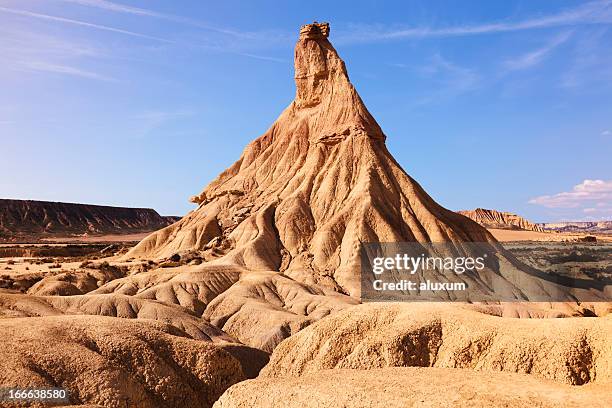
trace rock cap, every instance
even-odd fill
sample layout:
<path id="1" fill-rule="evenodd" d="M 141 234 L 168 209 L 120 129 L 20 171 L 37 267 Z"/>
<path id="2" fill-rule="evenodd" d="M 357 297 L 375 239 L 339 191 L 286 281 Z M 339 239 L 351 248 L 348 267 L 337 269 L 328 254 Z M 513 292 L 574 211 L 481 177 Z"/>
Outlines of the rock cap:
<path id="1" fill-rule="evenodd" d="M 300 27 L 300 38 L 307 39 L 314 39 L 327 38 L 329 35 L 330 27 L 328 22 L 319 23 L 315 21 L 311 24 L 307 24 Z"/>

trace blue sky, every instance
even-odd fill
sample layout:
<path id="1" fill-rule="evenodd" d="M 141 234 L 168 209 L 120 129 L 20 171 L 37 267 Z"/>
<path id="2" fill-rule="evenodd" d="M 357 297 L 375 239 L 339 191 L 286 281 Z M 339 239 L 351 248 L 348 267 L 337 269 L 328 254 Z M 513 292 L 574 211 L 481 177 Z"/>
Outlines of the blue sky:
<path id="1" fill-rule="evenodd" d="M 135 0 L 0 0 L 0 179 L 0 197 L 153 207 L 163 214 L 182 215 L 194 207 L 187 200 L 239 157 L 246 143 L 262 134 L 294 97 L 292 52 L 300 25 L 316 20 L 331 22 L 331 40 L 346 63 L 352 81 L 386 134 L 388 147 L 403 167 L 441 204 L 453 210 L 483 207 L 516 212 L 536 221 L 612 219 L 612 1 L 409 1 L 387 2 L 367 1 L 278 1 L 238 2 Z"/>

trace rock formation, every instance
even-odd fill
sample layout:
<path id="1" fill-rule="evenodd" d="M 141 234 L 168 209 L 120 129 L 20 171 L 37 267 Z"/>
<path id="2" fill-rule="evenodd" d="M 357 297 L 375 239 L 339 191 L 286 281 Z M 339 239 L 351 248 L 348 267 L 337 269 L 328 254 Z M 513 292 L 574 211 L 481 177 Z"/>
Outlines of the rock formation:
<path id="1" fill-rule="evenodd" d="M 324 286 L 345 294 L 359 296 L 361 259 L 359 248 L 364 242 L 454 242 L 485 242 L 500 255 L 500 263 L 506 265 L 506 271 L 495 271 L 484 279 L 513 298 L 524 299 L 560 291 L 556 285 L 535 284 L 530 287 L 536 294 L 514 286 L 506 277 L 520 275 L 515 259 L 504 252 L 487 230 L 464 216 L 440 207 L 398 164 L 386 148 L 385 135 L 365 106 L 349 79 L 345 65 L 328 39 L 329 25 L 316 23 L 303 26 L 295 50 L 295 71 L 296 97 L 265 134 L 249 144 L 238 161 L 222 173 L 192 200 L 199 206 L 178 222 L 147 237 L 128 253 L 127 257 L 162 258 L 196 251 L 206 258 L 210 267 L 231 265 L 251 271 L 276 271 L 304 284 Z M 464 275 L 475 290 L 491 291 L 482 285 L 482 277 Z"/>
<path id="2" fill-rule="evenodd" d="M 388 303 L 382 304 L 373 303 L 360 305 L 317 322 L 288 339 L 275 349 L 269 364 L 264 369 L 261 376 L 278 378 L 304 375 L 326 369 L 355 369 L 364 370 L 377 368 L 415 366 L 449 368 L 470 368 L 476 370 L 517 372 L 572 385 L 582 385 L 595 382 L 612 385 L 612 350 L 608 342 L 612 334 L 612 320 L 608 318 L 522 319 L 510 319 L 486 314 L 471 307 L 438 303 Z M 535 304 L 527 304 L 533 317 L 552 316 Z"/>
<path id="3" fill-rule="evenodd" d="M 494 240 L 485 230 L 436 204 L 397 164 L 385 147 L 385 136 L 350 82 L 343 62 L 327 38 L 329 28 L 325 23 L 303 26 L 295 50 L 296 97 L 265 134 L 248 145 L 241 158 L 191 200 L 200 206 L 174 225 L 152 234 L 130 252 L 129 256 L 166 257 L 181 251 L 216 249 L 223 255 L 224 263 L 234 263 L 251 269 L 283 271 L 287 274 L 308 272 L 315 281 L 327 281 L 344 292 L 355 293 L 355 269 L 359 264 L 357 254 L 360 242 L 377 241 L 444 241 L 448 240 L 489 241 Z"/>
<path id="4" fill-rule="evenodd" d="M 457 212 L 473 220 L 486 228 L 503 229 L 519 229 L 531 231 L 543 232 L 545 231 L 539 224 L 535 224 L 520 216 L 512 213 L 486 209 L 478 208 L 474 210 L 467 210 L 459 211 Z"/>
<path id="5" fill-rule="evenodd" d="M 30 317 L 26 319 L 16 318 L 0 320 L 3 342 L 0 352 L 0 384 L 21 387 L 59 387 L 67 389 L 69 397 L 66 405 L 89 403 L 111 408 L 132 407 L 210 407 L 227 387 L 246 378 L 239 362 L 228 352 L 210 343 L 191 339 L 184 333 L 172 326 L 155 322 L 146 322 L 95 316 L 49 316 L 42 318 Z M 46 407 L 50 405 L 42 401 L 38 403 L 11 404 L 10 406 Z"/>
<path id="6" fill-rule="evenodd" d="M 28 240 L 61 236 L 70 236 L 88 234 L 121 234 L 153 231 L 169 225 L 178 220 L 178 217 L 162 217 L 154 209 L 140 208 L 128 208 L 82 204 L 25 200 L 0 199 L 0 242 L 7 239 L 16 240 L 23 238 Z"/>

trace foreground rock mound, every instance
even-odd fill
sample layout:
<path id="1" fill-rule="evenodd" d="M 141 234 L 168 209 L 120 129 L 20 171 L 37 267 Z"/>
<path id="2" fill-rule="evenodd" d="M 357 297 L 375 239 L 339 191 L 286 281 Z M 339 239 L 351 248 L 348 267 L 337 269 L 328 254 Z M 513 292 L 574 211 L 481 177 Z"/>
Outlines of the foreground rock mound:
<path id="1" fill-rule="evenodd" d="M 92 295 L 117 294 L 127 295 L 135 298 L 153 300 L 166 304 L 179 305 L 228 333 L 244 344 L 266 351 L 270 351 L 285 338 L 323 317 L 359 303 L 357 299 L 341 294 L 322 286 L 304 284 L 277 272 L 256 272 L 230 266 L 204 264 L 196 266 L 188 266 L 134 275 L 113 281 L 92 292 Z"/>
<path id="2" fill-rule="evenodd" d="M 188 339 L 186 334 L 171 326 L 149 321 L 134 321 L 105 317 L 79 316 L 56 316 L 39 318 L 17 318 L 0 320 L 0 329 L 3 335 L 3 345 L 0 349 L 0 384 L 9 384 L 20 387 L 37 386 L 67 388 L 71 404 L 96 404 L 109 408 L 136 407 L 210 407 L 226 388 L 245 378 L 238 361 L 227 352 L 207 342 Z"/>
<path id="3" fill-rule="evenodd" d="M 611 318 L 511 319 L 488 315 L 458 305 L 436 304 L 364 304 L 336 314 L 320 321 L 281 343 L 275 350 L 269 363 L 262 372 L 262 377 L 275 377 L 296 376 L 334 368 L 368 369 L 403 366 L 469 368 L 480 371 L 505 371 L 529 374 L 567 384 L 578 385 L 594 382 L 612 384 L 612 352 L 609 341 L 612 336 L 612 322 Z"/>
<path id="4" fill-rule="evenodd" d="M 367 370 L 325 370 L 298 377 L 248 380 L 233 386 L 215 403 L 214 408 L 266 408 L 270 407 L 307 408 L 364 407 L 373 408 L 436 407 L 528 407 L 608 407 L 610 400 L 609 390 L 601 387 L 574 387 L 512 373 L 485 373 L 468 370 L 433 368 L 386 368 Z"/>

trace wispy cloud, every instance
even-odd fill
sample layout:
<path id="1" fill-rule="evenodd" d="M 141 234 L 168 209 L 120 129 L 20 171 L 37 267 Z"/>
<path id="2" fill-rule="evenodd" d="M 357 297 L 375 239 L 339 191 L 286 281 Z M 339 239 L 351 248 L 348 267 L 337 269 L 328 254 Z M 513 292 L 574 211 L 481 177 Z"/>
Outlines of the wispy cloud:
<path id="1" fill-rule="evenodd" d="M 563 192 L 552 195 L 544 195 L 529 200 L 529 203 L 543 206 L 549 208 L 582 208 L 586 212 L 593 212 L 593 209 L 612 208 L 612 180 L 605 181 L 603 180 L 591 180 L 587 179 L 580 184 L 574 186 L 572 190 L 568 192 Z"/>
<path id="2" fill-rule="evenodd" d="M 566 89 L 575 90 L 581 89 L 590 92 L 609 92 L 612 82 L 612 71 L 610 67 L 612 64 L 612 46 L 609 29 L 605 28 L 601 28 L 584 32 L 579 35 L 574 42 L 573 52 L 570 54 L 569 63 L 569 67 L 563 74 L 559 82 L 559 86 Z"/>
<path id="3" fill-rule="evenodd" d="M 153 10 L 130 6 L 106 0 L 56 0 L 66 3 L 70 3 L 88 7 L 92 7 L 108 11 L 141 16 L 156 18 L 187 25 L 227 35 L 245 39 L 257 39 L 266 34 L 262 32 L 252 32 L 239 30 L 231 28 L 217 26 L 189 18 L 165 13 L 161 13 Z"/>
<path id="4" fill-rule="evenodd" d="M 586 214 L 592 215 L 593 216 L 612 215 L 612 205 L 611 203 L 605 204 L 607 203 L 598 203 L 596 206 L 592 207 L 584 208 L 583 211 Z"/>
<path id="5" fill-rule="evenodd" d="M 290 62 L 289 61 L 284 59 L 273 57 L 259 55 L 247 53 L 236 53 L 238 54 L 246 57 L 263 60 L 265 61 L 269 61 L 286 64 Z"/>
<path id="6" fill-rule="evenodd" d="M 555 49 L 569 40 L 572 35 L 571 30 L 557 35 L 542 47 L 524 54 L 518 57 L 511 59 L 505 61 L 504 65 L 505 69 L 510 71 L 527 69 L 536 66 L 545 60 Z"/>
<path id="7" fill-rule="evenodd" d="M 55 0 L 70 4 L 97 8 L 103 10 L 146 17 L 161 19 L 210 31 L 216 33 L 216 38 L 203 38 L 193 37 L 189 39 L 168 39 L 124 29 L 89 22 L 25 10 L 6 7 L 0 7 L 0 12 L 84 27 L 116 33 L 146 39 L 173 45 L 179 45 L 244 56 L 249 58 L 282 63 L 288 62 L 272 56 L 266 56 L 250 52 L 245 52 L 246 49 L 256 47 L 260 48 L 275 44 L 287 42 L 290 36 L 286 33 L 275 31 L 259 31 L 255 32 L 243 31 L 215 26 L 192 19 L 170 14 L 160 13 L 152 10 L 129 6 L 105 0 Z"/>
<path id="8" fill-rule="evenodd" d="M 17 9 L 5 7 L 0 7 L 0 12 L 8 13 L 22 16 L 44 20 L 57 22 L 74 25 L 110 32 L 156 41 L 168 43 L 173 43 L 174 41 L 154 36 L 152 36 L 118 28 L 88 22 L 67 18 Z"/>
<path id="9" fill-rule="evenodd" d="M 605 130 L 601 132 L 601 136 L 608 136 L 612 134 L 612 132 L 609 130 Z"/>
<path id="10" fill-rule="evenodd" d="M 473 69 L 459 65 L 447 59 L 439 53 L 434 53 L 424 66 L 414 68 L 410 65 L 402 63 L 393 63 L 389 65 L 402 69 L 415 69 L 416 73 L 425 81 L 430 81 L 432 84 L 428 90 L 426 95 L 420 98 L 415 98 L 413 105 L 415 107 L 427 105 L 455 97 L 475 89 L 479 86 L 481 79 L 480 75 Z"/>
<path id="11" fill-rule="evenodd" d="M 105 58 L 109 58 L 109 52 L 101 47 L 93 45 L 82 38 L 70 37 L 59 37 L 35 32 L 31 30 L 15 29 L 7 25 L 0 28 L 0 52 L 4 58 L 3 63 L 0 69 L 22 72 L 59 74 L 67 76 L 103 81 L 117 81 L 111 76 L 92 71 L 90 67 L 95 64 L 89 63 L 85 64 L 86 60 Z"/>
<path id="12" fill-rule="evenodd" d="M 61 58 L 67 57 L 72 58 L 86 57 L 103 58 L 109 56 L 109 51 L 98 45 L 94 45 L 83 38 L 74 36 L 59 37 L 55 35 L 46 34 L 37 32 L 30 28 L 28 29 L 16 28 L 7 25 L 0 27 L 0 37 L 2 40 L 0 43 L 0 50 L 4 56 L 8 56 L 13 57 L 14 55 L 33 54 L 51 56 Z"/>
<path id="13" fill-rule="evenodd" d="M 164 14 L 155 12 L 150 10 L 129 6 L 104 0 L 56 0 L 66 3 L 78 4 L 79 5 L 93 7 L 110 11 L 139 15 L 149 16 L 156 17 L 166 17 Z"/>
<path id="14" fill-rule="evenodd" d="M 383 41 L 388 40 L 413 39 L 437 37 L 450 37 L 489 34 L 527 30 L 556 27 L 590 24 L 612 24 L 612 0 L 603 0 L 585 3 L 575 8 L 569 9 L 556 14 L 545 16 L 540 16 L 520 21 L 469 25 L 437 28 L 433 27 L 421 27 L 389 29 L 381 25 L 352 24 L 347 30 L 339 32 L 336 42 L 346 43 Z"/>
<path id="15" fill-rule="evenodd" d="M 183 109 L 184 110 L 165 111 L 155 110 L 143 112 L 132 116 L 129 120 L 133 126 L 130 132 L 134 137 L 144 137 L 154 130 L 166 124 L 177 120 L 186 118 L 194 115 L 193 110 Z"/>
<path id="16" fill-rule="evenodd" d="M 472 69 L 457 65 L 445 58 L 440 54 L 436 52 L 431 59 L 430 63 L 419 70 L 426 75 L 431 76 L 446 75 L 449 79 L 447 83 L 451 84 L 453 89 L 457 91 L 465 91 L 473 88 L 478 81 L 478 76 Z"/>
<path id="17" fill-rule="evenodd" d="M 76 67 L 65 65 L 55 64 L 43 61 L 16 61 L 15 68 L 24 71 L 34 71 L 52 73 L 63 75 L 80 77 L 83 78 L 104 81 L 115 82 L 116 79 L 103 75 Z"/>

